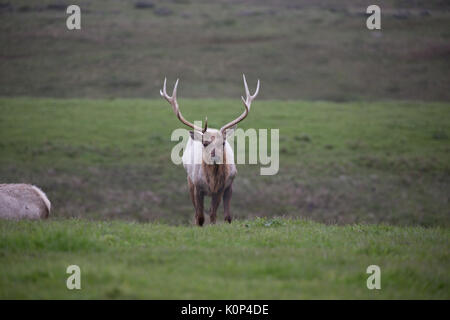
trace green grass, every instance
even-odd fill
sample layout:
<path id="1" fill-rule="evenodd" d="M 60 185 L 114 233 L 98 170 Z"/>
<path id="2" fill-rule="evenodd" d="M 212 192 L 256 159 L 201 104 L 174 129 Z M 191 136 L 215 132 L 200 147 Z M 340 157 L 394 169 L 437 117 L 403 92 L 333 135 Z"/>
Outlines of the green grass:
<path id="1" fill-rule="evenodd" d="M 23 222 L 0 221 L 0 298 L 183 298 L 187 299 L 242 298 L 426 298 L 449 299 L 449 267 L 450 113 L 448 25 L 449 5 L 438 0 L 382 3 L 382 32 L 372 32 L 365 29 L 365 5 L 349 0 L 296 1 L 230 1 L 153 0 L 154 9 L 137 10 L 134 1 L 79 1 L 82 11 L 82 31 L 67 31 L 64 6 L 55 10 L 55 0 L 25 1 L 4 2 L 0 9 L 0 183 L 24 182 L 39 185 L 52 201 L 51 221 Z M 184 169 L 171 163 L 171 130 L 182 127 L 158 92 L 166 75 L 171 85 L 180 76 L 179 101 L 187 120 L 202 119 L 207 115 L 210 127 L 219 127 L 241 113 L 242 73 L 246 74 L 251 88 L 261 78 L 261 92 L 241 128 L 280 128 L 280 170 L 276 176 L 259 176 L 259 165 L 239 165 L 231 205 L 234 224 L 192 228 L 193 210 L 188 194 Z M 82 269 L 82 291 L 66 290 L 66 266 L 77 263 Z M 382 291 L 371 291 L 366 288 L 366 268 L 373 263 L 382 269 Z"/>
<path id="2" fill-rule="evenodd" d="M 450 226 L 448 203 L 450 151 L 449 145 L 450 109 L 447 103 L 415 103 L 411 102 L 343 103 L 292 101 L 255 101 L 248 119 L 241 123 L 240 128 L 280 128 L 280 170 L 276 176 L 259 176 L 259 165 L 239 165 L 232 202 L 232 214 L 242 219 L 258 216 L 278 216 L 305 217 L 327 223 L 385 223 L 401 225 Z M 52 201 L 54 217 L 75 217 L 101 220 L 115 218 L 136 221 L 162 221 L 172 224 L 187 224 L 193 221 L 193 209 L 188 195 L 185 170 L 169 161 L 171 149 L 177 142 L 169 141 L 172 130 L 183 127 L 164 100 L 115 100 L 2 98 L 0 102 L 0 174 L 3 182 L 30 182 L 42 187 Z M 202 119 L 207 115 L 211 127 L 218 127 L 240 114 L 243 108 L 240 100 L 199 100 L 183 99 L 184 89 L 180 87 L 180 105 L 187 120 Z"/>
<path id="3" fill-rule="evenodd" d="M 382 31 L 367 31 L 365 11 L 369 3 L 347 0 L 338 2 L 330 0 L 299 0 L 294 3 L 290 0 L 242 1 L 237 2 L 197 0 L 174 1 L 152 0 L 155 9 L 138 10 L 133 6 L 137 1 L 77 0 L 82 12 L 81 31 L 68 31 L 65 24 L 67 16 L 63 6 L 60 10 L 48 9 L 49 4 L 70 3 L 53 0 L 16 0 L 4 2 L 10 4 L 10 8 L 0 9 L 0 96 L 79 97 L 99 98 L 110 97 L 158 97 L 161 83 L 165 75 L 171 78 L 181 77 L 185 95 L 192 98 L 237 97 L 236 92 L 242 89 L 241 74 L 246 73 L 250 79 L 262 78 L 261 99 L 295 99 L 344 101 L 394 99 L 412 99 L 432 101 L 450 101 L 449 81 L 449 3 L 438 0 L 416 1 L 383 1 L 378 3 L 382 9 Z M 159 15 L 160 9 L 170 13 L 165 16 Z"/>
<path id="4" fill-rule="evenodd" d="M 91 222 L 80 220 L 62 220 L 35 222 L 0 221 L 0 298 L 86 299 L 137 298 L 164 299 L 308 299 L 312 298 L 341 299 L 450 299 L 449 256 L 449 230 L 440 228 L 403 227 L 366 225 L 328 226 L 308 221 L 276 218 L 235 221 L 232 225 L 222 224 L 201 228 L 185 226 L 171 226 L 160 224 L 142 224 L 122 222 Z M 81 268 L 81 291 L 66 289 L 66 267 L 74 263 Z M 368 290 L 366 268 L 374 264 L 381 267 L 381 290 Z"/>
<path id="5" fill-rule="evenodd" d="M 164 100 L 113 100 L 2 98 L 0 102 L 0 174 L 3 182 L 31 182 L 43 188 L 53 203 L 50 221 L 0 221 L 0 298 L 96 298 L 271 299 L 332 298 L 382 299 L 401 298 L 449 299 L 449 215 L 448 208 L 449 172 L 449 105 L 445 103 L 383 102 L 371 103 L 345 103 L 290 101 L 255 101 L 250 115 L 241 128 L 280 128 L 280 172 L 274 176 L 259 176 L 259 165 L 239 165 L 232 202 L 232 213 L 237 219 L 230 225 L 222 224 L 200 228 L 192 226 L 194 213 L 188 194 L 184 169 L 170 163 L 170 150 L 177 143 L 170 140 L 171 131 L 181 126 Z M 217 127 L 242 112 L 239 100 L 195 100 L 179 98 L 180 105 L 188 119 L 201 119 L 207 114 L 210 126 Z M 82 271 L 82 291 L 68 291 L 65 286 L 67 265 L 78 264 Z M 373 264 L 380 266 L 382 271 L 382 290 L 369 291 L 366 287 L 366 267 Z"/>

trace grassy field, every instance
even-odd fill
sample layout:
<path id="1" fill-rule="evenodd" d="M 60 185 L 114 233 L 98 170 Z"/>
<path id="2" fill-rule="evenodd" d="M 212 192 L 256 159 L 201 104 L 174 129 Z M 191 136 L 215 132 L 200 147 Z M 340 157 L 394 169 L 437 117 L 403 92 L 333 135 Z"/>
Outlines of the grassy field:
<path id="1" fill-rule="evenodd" d="M 177 142 L 170 141 L 170 131 L 181 126 L 164 100 L 115 100 L 2 98 L 0 102 L 0 174 L 3 182 L 29 182 L 41 186 L 52 200 L 53 210 L 49 221 L 27 222 L 0 221 L 0 298 L 183 298 L 188 299 L 277 298 L 410 298 L 449 299 L 449 154 L 449 105 L 445 103 L 383 102 L 369 103 L 345 103 L 290 101 L 254 101 L 251 113 L 241 128 L 280 128 L 280 172 L 274 176 L 259 176 L 259 165 L 239 165 L 232 202 L 232 214 L 237 218 L 232 225 L 222 224 L 200 228 L 192 226 L 194 212 L 188 196 L 184 169 L 171 163 L 170 150 Z M 179 99 L 187 119 L 208 117 L 211 126 L 217 127 L 242 111 L 240 100 L 201 100 Z M 73 263 L 82 268 L 82 291 L 70 291 L 65 288 L 66 268 Z M 366 268 L 374 263 L 382 269 L 382 290 L 373 292 L 366 288 Z"/>
<path id="2" fill-rule="evenodd" d="M 194 98 L 235 97 L 235 92 L 241 89 L 240 74 L 245 73 L 251 78 L 261 77 L 265 88 L 261 92 L 260 99 L 294 99 L 342 101 L 396 99 L 438 101 L 449 101 L 450 63 L 449 2 L 440 0 L 415 1 L 387 0 L 376 1 L 382 10 L 382 31 L 367 30 L 365 10 L 373 1 L 334 0 L 245 0 L 241 1 L 173 0 L 122 1 L 100 0 L 78 0 L 82 13 L 82 30 L 68 31 L 65 24 L 67 16 L 65 10 L 70 1 L 62 0 L 1 0 L 0 12 L 0 96 L 79 97 L 97 98 L 114 97 L 157 97 L 161 80 L 165 77 L 183 77 L 184 96 Z M 137 9 L 136 2 L 149 2 L 154 6 L 146 9 Z"/>
<path id="3" fill-rule="evenodd" d="M 450 299 L 449 229 L 435 228 L 356 225 L 342 226 L 328 226 L 304 220 L 273 219 L 236 220 L 232 225 L 224 224 L 202 228 L 121 222 L 90 222 L 82 220 L 64 220 L 33 222 L 16 222 L 0 221 L 0 298 L 113 299 L 147 298 L 154 299 L 289 299 L 329 298 L 352 299 Z M 70 291 L 66 287 L 66 267 L 74 263 L 81 268 L 81 290 Z M 381 290 L 368 290 L 366 268 L 374 264 L 381 268 Z"/>
<path id="4" fill-rule="evenodd" d="M 385 223 L 401 225 L 450 226 L 449 211 L 450 157 L 449 148 L 450 109 L 447 103 L 380 102 L 376 103 L 342 103 L 287 101 L 255 101 L 249 116 L 242 124 L 241 128 L 280 128 L 280 170 L 276 176 L 259 176 L 260 165 L 239 165 L 232 202 L 232 214 L 242 219 L 260 216 L 270 217 L 277 216 L 304 217 L 331 224 L 364 223 Z M 41 186 L 47 193 L 53 204 L 53 216 L 104 219 L 118 218 L 135 221 L 163 221 L 170 224 L 190 224 L 193 218 L 193 209 L 188 195 L 185 170 L 170 161 L 170 151 L 178 142 L 169 141 L 172 130 L 181 126 L 165 100 L 102 100 L 12 99 L 0 99 L 0 174 L 3 182 L 30 182 Z M 243 107 L 239 100 L 188 100 L 180 98 L 181 107 L 187 119 L 203 119 L 206 114 L 211 127 L 218 127 L 238 115 Z M 181 83 L 180 97 L 185 93 Z"/>
<path id="5" fill-rule="evenodd" d="M 369 0 L 315 0 L 224 0 L 78 1 L 82 14 L 81 31 L 66 30 L 66 0 L 12 1 L 0 0 L 0 183 L 30 182 L 44 189 L 53 204 L 50 221 L 26 222 L 0 221 L 0 298 L 289 298 L 426 298 L 449 299 L 450 157 L 450 54 L 449 3 L 439 0 L 415 1 L 378 1 L 382 11 L 382 31 L 369 31 L 365 25 Z M 182 112 L 190 121 L 208 116 L 209 127 L 219 127 L 242 113 L 243 72 L 253 90 L 257 78 L 261 79 L 261 91 L 247 119 L 239 125 L 242 129 L 280 129 L 280 167 L 277 176 L 260 176 L 260 165 L 238 165 L 231 204 L 234 223 L 193 227 L 194 210 L 188 195 L 185 170 L 170 161 L 171 149 L 179 142 L 169 141 L 173 130 L 182 126 L 158 92 L 166 75 L 171 85 L 180 76 L 178 95 Z M 82 291 L 68 291 L 65 286 L 66 266 L 77 263 L 82 269 Z M 382 291 L 371 291 L 366 288 L 366 268 L 373 263 L 382 269 Z"/>

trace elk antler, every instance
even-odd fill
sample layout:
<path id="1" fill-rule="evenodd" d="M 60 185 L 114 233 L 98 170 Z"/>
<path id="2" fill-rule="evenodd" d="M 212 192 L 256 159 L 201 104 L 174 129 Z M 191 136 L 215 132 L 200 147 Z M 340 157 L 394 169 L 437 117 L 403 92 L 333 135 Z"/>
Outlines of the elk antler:
<path id="1" fill-rule="evenodd" d="M 179 79 L 176 80 L 173 91 L 172 96 L 169 96 L 166 91 L 166 81 L 167 79 L 165 78 L 162 91 L 161 89 L 160 91 L 160 95 L 166 99 L 171 105 L 173 110 L 177 117 L 181 122 L 195 130 L 199 131 L 203 133 L 206 132 L 207 128 L 207 119 L 206 117 L 205 124 L 205 125 L 203 129 L 191 123 L 184 118 L 179 109 L 176 96 L 178 83 Z"/>
<path id="2" fill-rule="evenodd" d="M 239 117 L 225 125 L 220 129 L 221 134 L 223 135 L 226 129 L 227 129 L 235 125 L 240 122 L 247 117 L 249 110 L 250 112 L 251 103 L 256 96 L 258 95 L 260 83 L 259 79 L 258 78 L 257 85 L 254 95 L 250 94 L 246 80 L 245 76 L 243 73 L 243 78 L 245 89 L 246 95 L 246 99 L 243 98 L 245 97 L 241 97 L 245 107 L 245 110 Z"/>

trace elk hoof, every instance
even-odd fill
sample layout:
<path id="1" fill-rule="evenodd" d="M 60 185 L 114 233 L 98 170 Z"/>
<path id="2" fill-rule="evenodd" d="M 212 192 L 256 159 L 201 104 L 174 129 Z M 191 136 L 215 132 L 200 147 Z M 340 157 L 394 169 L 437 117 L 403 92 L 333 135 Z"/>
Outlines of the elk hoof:
<path id="1" fill-rule="evenodd" d="M 205 218 L 204 220 L 204 217 L 198 217 L 197 220 L 197 225 L 199 226 L 203 226 Z"/>
<path id="2" fill-rule="evenodd" d="M 226 221 L 229 223 L 231 223 L 232 219 L 231 216 L 226 216 L 225 218 L 225 222 Z"/>

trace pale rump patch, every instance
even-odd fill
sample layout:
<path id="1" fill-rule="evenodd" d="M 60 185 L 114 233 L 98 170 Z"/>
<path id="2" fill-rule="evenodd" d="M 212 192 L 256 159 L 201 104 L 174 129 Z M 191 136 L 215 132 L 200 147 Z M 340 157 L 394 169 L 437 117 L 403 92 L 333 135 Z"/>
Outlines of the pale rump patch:
<path id="1" fill-rule="evenodd" d="M 39 188 L 33 185 L 30 186 L 38 193 L 38 194 L 44 202 L 46 207 L 48 211 L 49 214 L 51 210 L 51 204 L 45 193 Z"/>

